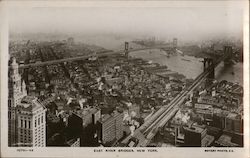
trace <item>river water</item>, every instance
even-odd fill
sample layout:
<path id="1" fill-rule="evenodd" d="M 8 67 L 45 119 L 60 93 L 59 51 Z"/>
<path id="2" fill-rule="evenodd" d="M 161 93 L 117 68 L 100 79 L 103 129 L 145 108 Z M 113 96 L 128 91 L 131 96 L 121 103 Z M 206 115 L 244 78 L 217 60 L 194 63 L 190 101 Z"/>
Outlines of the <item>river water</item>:
<path id="1" fill-rule="evenodd" d="M 161 65 L 165 65 L 172 71 L 177 72 L 184 75 L 187 78 L 191 79 L 195 79 L 198 75 L 202 73 L 203 69 L 203 67 L 202 58 L 196 58 L 192 56 L 182 55 L 178 54 L 167 56 L 165 52 L 158 49 L 153 49 L 151 50 L 147 50 L 132 52 L 131 51 L 130 56 L 143 59 L 154 62 L 154 63 L 158 63 Z M 240 84 L 241 85 L 243 85 L 243 63 L 236 63 L 235 65 L 224 67 L 224 63 L 222 62 L 216 67 L 215 72 L 215 78 L 220 81 L 221 80 L 226 80 L 230 82 L 236 82 Z"/>

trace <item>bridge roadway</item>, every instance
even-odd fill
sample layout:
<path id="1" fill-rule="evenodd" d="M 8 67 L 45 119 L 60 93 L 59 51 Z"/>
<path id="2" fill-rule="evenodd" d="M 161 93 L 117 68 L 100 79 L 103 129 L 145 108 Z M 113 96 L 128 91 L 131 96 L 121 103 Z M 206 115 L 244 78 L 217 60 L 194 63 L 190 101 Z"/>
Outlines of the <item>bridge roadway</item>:
<path id="1" fill-rule="evenodd" d="M 130 142 L 128 141 L 132 138 L 136 138 L 138 140 L 138 144 L 135 146 L 143 147 L 147 146 L 150 142 L 157 132 L 159 127 L 163 127 L 174 115 L 178 110 L 178 106 L 183 103 L 184 100 L 186 95 L 190 94 L 194 89 L 198 87 L 203 80 L 212 72 L 214 68 L 218 66 L 218 64 L 226 58 L 225 56 L 224 56 L 215 61 L 214 65 L 209 67 L 195 79 L 191 86 L 188 87 L 179 93 L 169 104 L 165 105 L 156 112 L 156 113 L 137 129 L 135 131 L 133 136 L 130 135 L 121 142 L 121 144 L 125 145 Z"/>
<path id="2" fill-rule="evenodd" d="M 93 54 L 88 55 L 78 56 L 76 57 L 68 58 L 53 60 L 42 62 L 33 63 L 29 64 L 21 65 L 18 67 L 21 69 L 29 68 L 38 66 L 42 66 L 47 65 L 56 64 L 64 62 L 69 62 L 73 61 L 82 60 L 89 59 L 87 58 L 93 57 Z M 169 45 L 168 47 L 163 45 L 156 45 L 158 46 L 149 47 L 139 48 L 127 50 L 130 52 L 140 51 L 141 50 L 156 49 L 169 48 Z M 100 57 L 103 56 L 119 54 L 124 54 L 124 50 L 119 50 L 117 51 L 112 51 L 103 53 L 97 52 L 98 53 L 94 56 Z"/>

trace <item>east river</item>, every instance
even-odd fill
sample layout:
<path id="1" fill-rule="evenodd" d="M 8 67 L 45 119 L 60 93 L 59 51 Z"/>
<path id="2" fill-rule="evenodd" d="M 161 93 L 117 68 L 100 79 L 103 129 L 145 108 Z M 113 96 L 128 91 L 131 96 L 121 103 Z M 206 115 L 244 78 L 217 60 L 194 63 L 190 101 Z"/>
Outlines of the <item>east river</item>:
<path id="1" fill-rule="evenodd" d="M 148 61 L 152 61 L 154 63 L 158 63 L 161 65 L 165 65 L 172 71 L 177 72 L 184 75 L 186 78 L 195 79 L 198 75 L 202 73 L 203 69 L 203 67 L 202 58 L 198 58 L 191 56 L 176 54 L 168 56 L 167 56 L 165 52 L 158 49 L 155 49 L 151 50 L 147 50 L 132 52 L 131 51 L 130 56 L 138 58 L 141 58 Z M 221 80 L 226 80 L 230 82 L 238 83 L 243 86 L 243 63 L 237 63 L 233 65 L 225 67 L 223 62 L 222 62 L 216 67 L 215 72 L 215 78 L 220 81 Z"/>

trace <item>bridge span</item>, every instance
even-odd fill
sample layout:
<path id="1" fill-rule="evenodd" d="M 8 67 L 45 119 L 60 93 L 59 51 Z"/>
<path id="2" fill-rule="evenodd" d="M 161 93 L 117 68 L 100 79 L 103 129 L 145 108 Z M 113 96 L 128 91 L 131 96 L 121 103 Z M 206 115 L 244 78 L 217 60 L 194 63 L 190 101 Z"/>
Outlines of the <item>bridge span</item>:
<path id="1" fill-rule="evenodd" d="M 219 58 L 219 59 L 215 61 L 211 61 L 211 64 L 207 67 L 205 67 L 204 72 L 199 75 L 194 81 L 191 86 L 188 87 L 183 90 L 168 104 L 163 106 L 145 122 L 137 129 L 135 131 L 133 136 L 130 135 L 124 139 L 121 143 L 123 145 L 127 145 L 131 139 L 132 138 L 136 138 L 134 139 L 138 140 L 138 144 L 136 146 L 140 147 L 144 147 L 148 145 L 153 137 L 155 136 L 158 130 L 158 128 L 163 127 L 175 114 L 178 110 L 179 105 L 181 105 L 184 101 L 185 97 L 189 94 L 195 89 L 208 77 L 213 77 L 215 76 L 210 74 L 212 73 L 213 75 L 215 67 L 217 67 L 220 63 L 226 59 L 227 59 L 227 56 L 224 56 Z"/>
<path id="2" fill-rule="evenodd" d="M 137 51 L 153 49 L 162 49 L 170 47 L 167 45 L 158 45 L 149 47 L 137 48 L 129 48 L 128 45 L 125 44 L 125 50 L 112 51 L 106 52 L 97 52 L 96 55 L 92 55 L 94 54 L 80 56 L 68 58 L 59 59 L 47 61 L 41 62 L 32 63 L 23 65 L 20 65 L 19 68 L 22 69 L 30 68 L 40 66 L 55 64 L 66 62 L 69 62 L 83 60 L 88 59 L 94 56 L 99 57 L 111 55 L 124 54 L 124 52 L 127 57 L 128 53 Z"/>

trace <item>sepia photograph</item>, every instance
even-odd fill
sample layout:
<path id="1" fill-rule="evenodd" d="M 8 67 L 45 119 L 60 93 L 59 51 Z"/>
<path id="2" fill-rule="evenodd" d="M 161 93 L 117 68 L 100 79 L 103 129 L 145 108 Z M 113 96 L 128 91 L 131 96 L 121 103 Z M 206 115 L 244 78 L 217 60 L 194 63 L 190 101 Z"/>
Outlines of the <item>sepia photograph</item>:
<path id="1" fill-rule="evenodd" d="M 245 75 L 245 66 L 248 61 L 245 55 L 246 40 L 245 27 L 250 25 L 245 22 L 245 12 L 244 1 L 237 3 L 223 1 L 222 3 L 202 1 L 193 3 L 174 3 L 170 5 L 152 4 L 143 6 L 138 2 L 133 5 L 121 5 L 117 2 L 114 6 L 110 5 L 99 5 L 95 6 L 90 2 L 84 5 L 64 5 L 60 3 L 52 5 L 9 5 L 6 15 L 7 44 L 4 58 L 6 65 L 1 67 L 7 80 L 3 83 L 1 78 L 1 100 L 6 100 L 5 104 L 1 105 L 1 112 L 4 105 L 5 113 L 0 116 L 6 121 L 0 123 L 3 130 L 0 137 L 5 137 L 7 148 L 14 151 L 28 154 L 34 150 L 58 149 L 67 150 L 76 150 L 92 149 L 91 153 L 119 152 L 123 153 L 154 152 L 158 154 L 163 150 L 191 149 L 199 151 L 203 154 L 215 152 L 219 154 L 230 154 L 242 150 L 242 158 L 249 154 L 245 149 L 249 149 L 249 117 L 248 111 L 249 103 L 245 93 L 249 94 L 248 79 Z M 5 94 L 3 98 L 2 85 L 6 85 Z M 1 62 L 3 57 L 1 52 Z"/>

